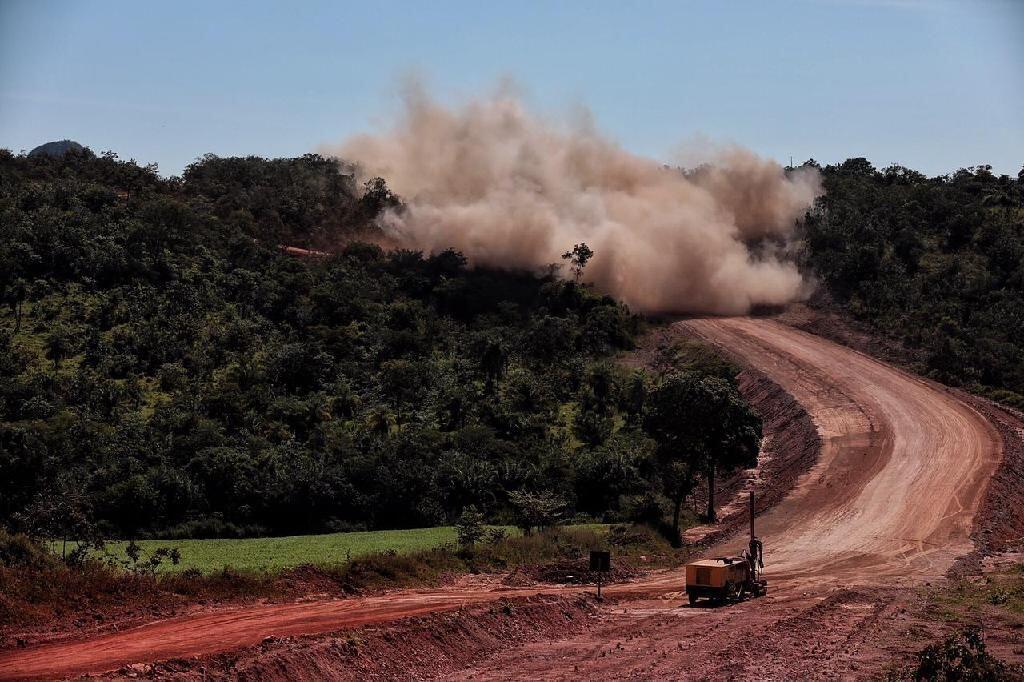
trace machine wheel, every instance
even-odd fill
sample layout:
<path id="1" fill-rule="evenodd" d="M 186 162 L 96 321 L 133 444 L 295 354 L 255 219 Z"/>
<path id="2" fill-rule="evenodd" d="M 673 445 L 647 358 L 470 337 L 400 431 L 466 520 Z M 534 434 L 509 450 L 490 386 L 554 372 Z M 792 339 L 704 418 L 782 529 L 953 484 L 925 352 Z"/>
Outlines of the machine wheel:
<path id="1" fill-rule="evenodd" d="M 738 599 L 739 592 L 735 583 L 727 582 L 725 586 L 725 599 L 729 601 L 734 601 Z"/>
<path id="2" fill-rule="evenodd" d="M 695 605 L 698 601 L 698 597 L 696 593 L 692 592 L 687 592 L 688 601 L 691 606 Z"/>

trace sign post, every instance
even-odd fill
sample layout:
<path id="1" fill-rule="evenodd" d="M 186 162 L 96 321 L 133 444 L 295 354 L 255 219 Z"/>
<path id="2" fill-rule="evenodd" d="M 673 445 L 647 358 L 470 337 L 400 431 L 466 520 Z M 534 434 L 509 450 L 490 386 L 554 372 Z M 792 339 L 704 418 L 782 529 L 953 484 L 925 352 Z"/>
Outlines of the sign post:
<path id="1" fill-rule="evenodd" d="M 597 600 L 603 599 L 601 595 L 602 577 L 603 573 L 610 571 L 610 551 L 590 550 L 590 572 L 597 572 Z"/>

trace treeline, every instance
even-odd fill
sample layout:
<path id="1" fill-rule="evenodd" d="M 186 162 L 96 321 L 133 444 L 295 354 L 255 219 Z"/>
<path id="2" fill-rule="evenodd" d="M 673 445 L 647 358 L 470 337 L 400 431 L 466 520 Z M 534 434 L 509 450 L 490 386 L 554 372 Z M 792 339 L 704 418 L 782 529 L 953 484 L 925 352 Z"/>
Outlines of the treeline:
<path id="1" fill-rule="evenodd" d="M 879 170 L 861 157 L 821 168 L 826 192 L 806 218 L 806 265 L 823 281 L 835 304 L 884 335 L 898 340 L 918 356 L 921 371 L 943 382 L 963 386 L 1020 408 L 1024 405 L 1024 171 L 1014 177 L 993 174 L 988 166 L 962 169 L 950 175 L 931 178 L 898 165 Z"/>
<path id="2" fill-rule="evenodd" d="M 667 519 L 701 476 L 748 463 L 756 450 L 761 426 L 738 397 L 728 369 L 697 369 L 658 383 L 610 362 L 613 355 L 632 346 L 641 322 L 619 303 L 574 282 L 528 272 L 469 268 L 460 253 L 389 252 L 353 239 L 371 233 L 380 211 L 401 206 L 381 179 L 359 188 L 343 164 L 314 155 L 280 160 L 202 158 L 178 178 L 162 179 L 150 168 L 85 150 L 60 157 L 0 155 L 0 476 L 0 524 L 52 536 L 85 534 L 193 536 L 273 534 L 449 524 L 471 505 L 493 521 L 510 520 L 518 505 L 540 505 L 563 517 Z M 732 431 L 714 444 L 697 431 L 671 433 L 671 408 L 649 409 L 659 390 L 680 410 L 720 411 Z M 331 257 L 295 258 L 281 253 L 280 244 L 332 249 Z"/>

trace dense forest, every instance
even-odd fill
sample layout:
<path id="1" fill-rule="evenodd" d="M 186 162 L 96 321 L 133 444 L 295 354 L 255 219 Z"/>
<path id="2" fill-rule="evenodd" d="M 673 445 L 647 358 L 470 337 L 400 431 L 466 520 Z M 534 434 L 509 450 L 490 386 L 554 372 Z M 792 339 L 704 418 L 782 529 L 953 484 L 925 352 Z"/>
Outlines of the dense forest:
<path id="1" fill-rule="evenodd" d="M 826 192 L 806 219 L 806 265 L 822 282 L 819 305 L 836 306 L 909 349 L 917 359 L 920 371 L 950 385 L 959 385 L 1017 407 L 1024 407 L 1024 169 L 1016 178 L 993 174 L 988 166 L 962 169 L 950 175 L 931 178 L 898 165 L 879 170 L 861 157 L 821 168 Z"/>
<path id="2" fill-rule="evenodd" d="M 625 306 L 549 269 L 544 273 L 472 268 L 453 250 L 431 255 L 370 246 L 376 215 L 400 202 L 378 178 L 359 188 L 343 163 L 313 155 L 280 160 L 204 157 L 171 180 L 115 155 L 72 149 L 60 156 L 0 155 L 0 524 L 45 535 L 213 536 L 424 526 L 451 522 L 472 507 L 496 522 L 545 509 L 549 517 L 668 520 L 700 476 L 695 451 L 727 468 L 749 464 L 757 449 L 761 425 L 737 395 L 732 370 L 721 364 L 656 381 L 613 363 L 613 355 L 632 346 L 642 323 Z M 689 406 L 707 416 L 737 415 L 735 432 L 701 450 L 699 430 L 682 433 L 675 415 Z M 330 250 L 297 257 L 282 251 L 281 245 Z"/>
<path id="3" fill-rule="evenodd" d="M 614 361 L 635 343 L 644 323 L 620 304 L 552 267 L 542 273 L 472 267 L 454 250 L 431 255 L 376 247 L 375 218 L 402 203 L 379 178 L 357 186 L 352 167 L 314 155 L 291 159 L 203 157 L 177 178 L 161 178 L 153 168 L 73 147 L 60 155 L 0 155 L 0 525 L 47 535 L 208 536 L 421 526 L 452 522 L 473 507 L 490 520 L 507 522 L 542 511 L 561 518 L 670 522 L 687 494 L 712 472 L 750 464 L 761 427 L 735 390 L 735 370 L 720 362 L 688 363 L 670 376 L 645 376 Z M 1024 177 L 996 176 L 983 166 L 932 179 L 898 166 L 877 170 L 862 158 L 821 168 L 826 192 L 804 220 L 803 267 L 820 282 L 815 304 L 839 309 L 913 351 L 923 373 L 1021 407 L 1024 403 Z M 298 257 L 282 250 L 282 245 L 322 250 Z M 730 433 L 712 433 L 709 423 L 731 423 Z"/>

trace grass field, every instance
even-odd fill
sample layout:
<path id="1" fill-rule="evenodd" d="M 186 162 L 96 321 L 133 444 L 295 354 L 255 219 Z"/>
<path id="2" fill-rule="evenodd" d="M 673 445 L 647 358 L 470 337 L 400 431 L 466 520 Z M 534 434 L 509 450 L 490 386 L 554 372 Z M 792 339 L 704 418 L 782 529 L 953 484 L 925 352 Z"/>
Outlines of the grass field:
<path id="1" fill-rule="evenodd" d="M 429 528 L 246 539 L 174 540 L 145 540 L 137 542 L 144 550 L 143 559 L 154 549 L 162 546 L 179 548 L 182 560 L 175 566 L 166 561 L 160 570 L 180 571 L 195 567 L 205 573 L 222 569 L 226 566 L 242 571 L 271 572 L 304 564 L 337 564 L 357 556 L 388 550 L 403 553 L 432 548 L 457 541 L 455 527 Z M 112 542 L 107 545 L 106 552 L 124 558 L 124 542 Z M 608 529 L 604 524 L 586 524 L 580 528 Z M 513 527 L 504 527 L 510 535 L 519 533 Z"/>

